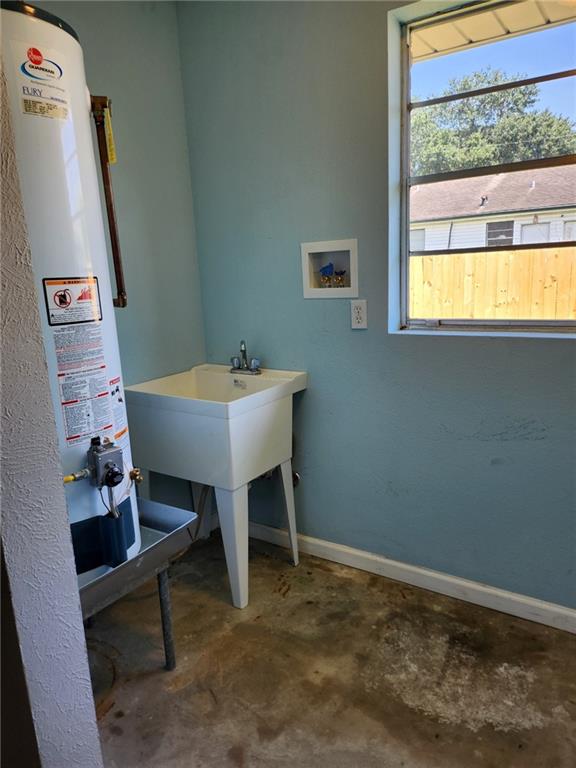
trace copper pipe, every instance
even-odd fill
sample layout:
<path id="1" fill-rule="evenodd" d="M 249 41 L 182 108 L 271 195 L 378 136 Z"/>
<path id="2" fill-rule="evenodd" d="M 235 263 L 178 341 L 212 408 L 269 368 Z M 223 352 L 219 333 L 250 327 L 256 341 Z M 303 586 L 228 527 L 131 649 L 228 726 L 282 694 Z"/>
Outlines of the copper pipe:
<path id="1" fill-rule="evenodd" d="M 110 100 L 104 96 L 91 96 L 91 109 L 95 124 L 98 143 L 99 155 L 106 207 L 116 287 L 116 297 L 112 298 L 115 307 L 123 308 L 127 306 L 127 296 L 124 277 L 116 216 L 115 210 L 105 129 L 105 110 L 110 108 Z"/>

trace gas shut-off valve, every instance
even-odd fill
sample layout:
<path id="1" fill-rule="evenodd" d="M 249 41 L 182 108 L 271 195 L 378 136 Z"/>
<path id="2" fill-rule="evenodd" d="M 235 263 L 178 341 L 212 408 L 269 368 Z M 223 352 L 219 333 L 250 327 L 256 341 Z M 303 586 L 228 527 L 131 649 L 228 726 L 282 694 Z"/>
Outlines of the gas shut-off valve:
<path id="1" fill-rule="evenodd" d="M 107 438 L 102 441 L 98 435 L 92 439 L 87 453 L 88 457 L 87 467 L 90 472 L 90 482 L 101 491 L 104 487 L 108 488 L 109 511 L 112 516 L 117 518 L 121 515 L 114 499 L 113 488 L 119 485 L 124 480 L 124 466 L 122 449 Z"/>

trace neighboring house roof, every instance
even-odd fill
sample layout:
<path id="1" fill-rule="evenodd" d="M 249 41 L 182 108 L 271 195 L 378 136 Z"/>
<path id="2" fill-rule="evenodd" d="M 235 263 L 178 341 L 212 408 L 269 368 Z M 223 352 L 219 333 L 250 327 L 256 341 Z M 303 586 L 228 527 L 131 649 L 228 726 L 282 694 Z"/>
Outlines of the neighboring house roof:
<path id="1" fill-rule="evenodd" d="M 562 166 L 458 179 L 412 186 L 410 198 L 410 222 L 476 216 L 484 216 L 515 211 L 538 210 L 576 206 L 576 165 Z"/>

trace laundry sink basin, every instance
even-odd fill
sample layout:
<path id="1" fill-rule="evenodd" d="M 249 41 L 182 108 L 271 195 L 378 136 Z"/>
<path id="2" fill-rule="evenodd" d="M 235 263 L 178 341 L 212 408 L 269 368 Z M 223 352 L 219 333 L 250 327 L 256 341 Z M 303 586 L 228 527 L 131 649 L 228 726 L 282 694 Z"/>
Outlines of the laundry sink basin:
<path id="1" fill-rule="evenodd" d="M 298 564 L 298 553 L 292 469 L 292 395 L 307 387 L 307 374 L 303 372 L 271 370 L 264 369 L 259 376 L 233 372 L 226 366 L 205 364 L 186 372 L 126 387 L 126 400 L 134 461 L 143 469 L 182 478 L 214 487 L 231 588 L 233 605 L 243 609 L 248 603 L 248 485 L 249 481 L 279 466 L 285 503 L 287 523 L 294 564 Z"/>
<path id="2" fill-rule="evenodd" d="M 307 388 L 307 374 L 303 372 L 263 369 L 260 375 L 232 373 L 227 365 L 203 364 L 188 371 L 126 387 L 126 398 L 134 459 L 142 468 L 232 490 L 292 457 L 292 394 Z"/>

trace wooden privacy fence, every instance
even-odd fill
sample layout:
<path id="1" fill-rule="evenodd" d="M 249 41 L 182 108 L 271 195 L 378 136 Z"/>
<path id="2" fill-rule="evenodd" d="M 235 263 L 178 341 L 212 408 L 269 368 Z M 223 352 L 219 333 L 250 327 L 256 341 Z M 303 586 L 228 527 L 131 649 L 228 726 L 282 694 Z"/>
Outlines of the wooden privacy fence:
<path id="1" fill-rule="evenodd" d="M 439 255 L 409 256 L 409 316 L 414 319 L 480 319 L 576 320 L 576 248 L 547 246 L 515 251 L 470 252 L 465 254 L 448 252 Z"/>

